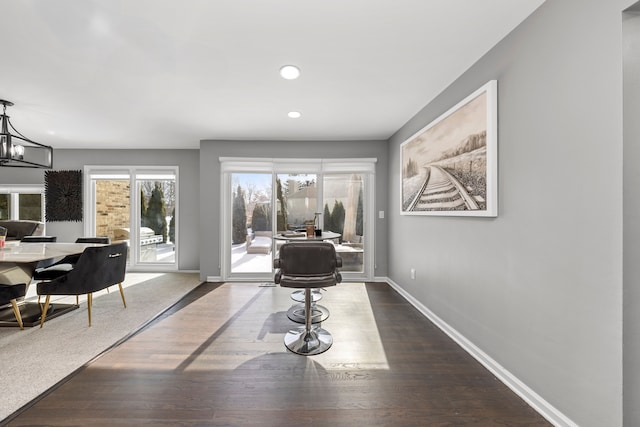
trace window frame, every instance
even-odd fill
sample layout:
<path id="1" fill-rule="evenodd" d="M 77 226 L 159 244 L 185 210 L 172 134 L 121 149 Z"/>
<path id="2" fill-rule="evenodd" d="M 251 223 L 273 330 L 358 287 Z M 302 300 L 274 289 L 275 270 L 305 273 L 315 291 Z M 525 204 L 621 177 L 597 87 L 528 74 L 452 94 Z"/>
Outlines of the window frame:
<path id="1" fill-rule="evenodd" d="M 20 194 L 41 194 L 41 222 L 46 225 L 45 212 L 45 206 L 46 202 L 45 197 L 45 191 L 44 186 L 24 185 L 16 184 L 18 185 L 0 185 L 0 194 L 10 194 L 9 218 L 5 220 L 21 220 L 19 213 L 19 200 Z"/>
<path id="2" fill-rule="evenodd" d="M 139 232 L 139 226 L 141 222 L 138 182 L 142 178 L 158 174 L 167 175 L 171 173 L 175 178 L 175 217 L 180 219 L 179 190 L 179 166 L 149 166 L 139 165 L 133 166 L 85 165 L 84 172 L 84 231 L 85 235 L 91 235 L 95 233 L 96 225 L 96 202 L 93 181 L 101 179 L 122 180 L 129 180 L 130 214 L 130 233 L 129 240 L 135 244 L 129 247 L 129 271 L 179 271 L 179 220 L 175 225 L 175 242 L 173 242 L 175 250 L 175 258 L 173 262 L 152 262 L 140 260 L 140 245 L 134 243 L 140 241 Z"/>
<path id="3" fill-rule="evenodd" d="M 271 173 L 273 180 L 272 188 L 275 192 L 275 179 L 278 173 L 301 173 L 308 174 L 315 173 L 317 176 L 318 206 L 325 206 L 323 183 L 325 174 L 342 173 L 361 173 L 365 181 L 365 193 L 367 214 L 364 225 L 367 235 L 375 236 L 375 171 L 377 162 L 377 158 L 319 159 L 288 159 L 219 157 L 221 178 L 220 180 L 222 200 L 220 204 L 220 232 L 221 276 L 223 280 L 264 280 L 270 278 L 269 273 L 232 273 L 231 268 L 231 257 L 229 253 L 231 230 L 227 225 L 231 223 L 231 173 Z M 373 280 L 375 269 L 375 249 L 372 238 L 366 238 L 364 242 L 365 253 L 364 268 L 362 272 L 342 272 L 343 279 L 350 281 Z M 272 203 L 272 218 L 276 218 L 276 203 Z"/>

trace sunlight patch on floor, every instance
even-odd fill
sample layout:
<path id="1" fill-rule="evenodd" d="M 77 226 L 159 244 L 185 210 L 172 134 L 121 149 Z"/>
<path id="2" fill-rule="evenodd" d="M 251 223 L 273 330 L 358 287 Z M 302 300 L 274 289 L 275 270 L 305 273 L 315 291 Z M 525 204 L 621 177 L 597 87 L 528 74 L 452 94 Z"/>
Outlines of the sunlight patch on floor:
<path id="1" fill-rule="evenodd" d="M 274 353 L 284 353 L 297 358 L 305 357 L 288 352 L 283 342 L 284 335 L 291 329 L 302 326 L 287 319 L 286 312 L 294 302 L 290 297 L 291 289 L 276 287 L 260 287 L 255 283 L 227 283 L 174 315 L 189 316 L 189 309 L 196 304 L 214 305 L 213 300 L 226 301 L 223 308 L 209 319 L 203 319 L 202 338 L 181 363 L 181 368 L 187 370 L 231 370 L 240 368 L 255 359 Z M 329 309 L 331 315 L 321 326 L 333 335 L 334 345 L 325 353 L 309 358 L 326 370 L 349 370 L 356 366 L 371 369 L 389 369 L 388 363 L 364 283 L 349 283 L 327 288 L 320 303 Z"/>
<path id="2" fill-rule="evenodd" d="M 144 282 L 160 278 L 167 273 L 141 273 L 127 272 L 124 281 L 122 285 L 125 290 L 128 287 L 137 285 Z M 37 282 L 33 281 L 29 287 L 25 300 L 30 301 L 35 301 L 38 299 L 37 290 Z M 70 303 L 75 303 L 75 296 L 59 295 L 51 295 L 51 302 Z M 98 291 L 93 294 L 94 299 L 98 298 L 103 295 L 113 292 L 119 293 L 118 287 L 117 285 L 113 285 L 108 288 Z M 87 295 L 80 295 L 79 297 L 80 303 L 86 301 Z M 44 297 L 42 297 L 42 301 L 44 301 Z"/>

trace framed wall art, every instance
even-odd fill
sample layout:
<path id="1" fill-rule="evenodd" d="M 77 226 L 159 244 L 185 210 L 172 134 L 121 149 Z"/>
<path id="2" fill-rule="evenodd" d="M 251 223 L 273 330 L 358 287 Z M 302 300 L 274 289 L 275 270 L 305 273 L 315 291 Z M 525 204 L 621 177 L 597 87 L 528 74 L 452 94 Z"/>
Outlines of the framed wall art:
<path id="1" fill-rule="evenodd" d="M 82 172 L 79 170 L 49 170 L 45 172 L 45 216 L 47 222 L 58 221 L 82 221 L 83 217 L 82 194 Z"/>
<path id="2" fill-rule="evenodd" d="M 497 217 L 497 80 L 492 80 L 464 99 L 402 143 L 400 147 L 401 171 L 401 215 L 411 215 L 483 216 L 488 217 Z"/>

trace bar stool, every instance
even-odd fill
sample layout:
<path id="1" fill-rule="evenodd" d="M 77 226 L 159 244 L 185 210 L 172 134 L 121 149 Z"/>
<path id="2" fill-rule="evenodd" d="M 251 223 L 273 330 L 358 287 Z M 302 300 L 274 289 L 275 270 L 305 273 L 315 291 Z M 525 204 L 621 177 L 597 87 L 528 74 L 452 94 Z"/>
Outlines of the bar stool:
<path id="1" fill-rule="evenodd" d="M 291 306 L 287 312 L 287 317 L 294 322 L 304 324 L 306 320 L 305 307 L 305 290 L 299 290 L 292 292 L 291 299 L 299 303 Z M 311 289 L 311 323 L 319 323 L 327 320 L 330 314 L 329 310 L 324 306 L 316 303 L 322 298 L 321 289 Z"/>
<path id="2" fill-rule="evenodd" d="M 312 289 L 333 286 L 341 282 L 342 278 L 337 268 L 342 266 L 342 259 L 336 255 L 335 248 L 330 242 L 313 242 L 304 243 L 284 243 L 279 252 L 279 258 L 274 259 L 274 268 L 278 268 L 273 281 L 283 287 L 303 289 L 305 293 L 304 307 L 305 313 L 305 325 L 289 331 L 284 338 L 285 346 L 294 353 L 307 356 L 323 353 L 331 347 L 333 339 L 330 333 L 318 325 L 314 327 L 312 323 Z"/>

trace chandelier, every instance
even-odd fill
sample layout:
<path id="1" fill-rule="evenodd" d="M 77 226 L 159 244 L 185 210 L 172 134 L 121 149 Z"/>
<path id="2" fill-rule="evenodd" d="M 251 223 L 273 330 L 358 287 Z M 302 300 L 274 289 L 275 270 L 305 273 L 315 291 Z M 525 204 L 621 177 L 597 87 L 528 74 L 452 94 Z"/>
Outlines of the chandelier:
<path id="1" fill-rule="evenodd" d="M 9 120 L 9 116 L 5 115 L 7 106 L 14 106 L 12 102 L 0 99 L 0 103 L 3 107 L 3 111 L 0 117 L 1 128 L 0 137 L 0 166 L 11 167 L 42 168 L 52 169 L 53 151 L 52 147 L 41 144 L 26 138 L 15 129 Z M 9 128 L 14 132 L 10 133 Z"/>

